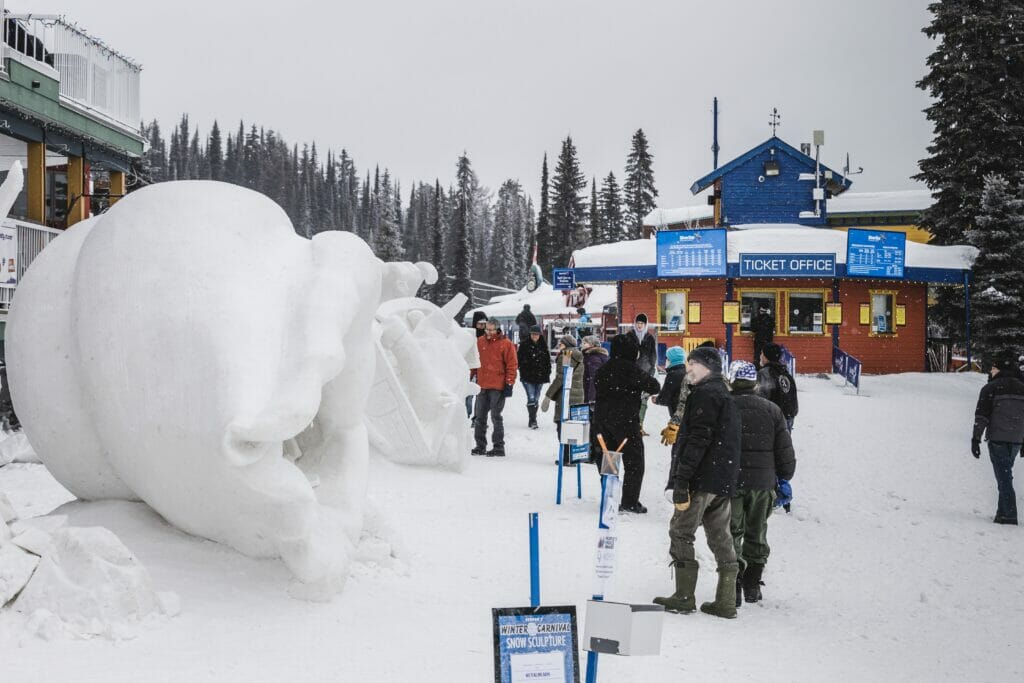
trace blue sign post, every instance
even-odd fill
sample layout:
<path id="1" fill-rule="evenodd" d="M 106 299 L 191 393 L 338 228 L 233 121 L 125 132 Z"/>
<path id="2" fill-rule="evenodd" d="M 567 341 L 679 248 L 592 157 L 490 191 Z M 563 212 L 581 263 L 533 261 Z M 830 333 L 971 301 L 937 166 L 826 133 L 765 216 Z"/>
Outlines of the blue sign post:
<path id="1" fill-rule="evenodd" d="M 902 232 L 855 229 L 849 229 L 847 235 L 847 276 L 894 278 L 903 278 L 905 269 L 906 243 L 906 234 Z"/>
<path id="2" fill-rule="evenodd" d="M 573 269 L 563 268 L 555 268 L 553 271 L 553 289 L 559 291 L 566 291 L 575 289 L 575 273 Z"/>
<path id="3" fill-rule="evenodd" d="M 811 254 L 779 253 L 741 253 L 739 257 L 740 277 L 822 277 L 833 278 L 836 274 L 836 255 L 832 253 Z"/>
<path id="4" fill-rule="evenodd" d="M 727 264 L 727 243 L 726 230 L 721 229 L 661 231 L 656 236 L 657 277 L 725 276 Z"/>

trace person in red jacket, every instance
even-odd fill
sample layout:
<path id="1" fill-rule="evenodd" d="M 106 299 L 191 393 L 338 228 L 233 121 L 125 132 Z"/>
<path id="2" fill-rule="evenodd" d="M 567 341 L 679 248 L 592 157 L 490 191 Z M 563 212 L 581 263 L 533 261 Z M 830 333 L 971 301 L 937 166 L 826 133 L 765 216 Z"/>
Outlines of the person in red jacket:
<path id="1" fill-rule="evenodd" d="M 518 365 L 515 346 L 500 330 L 496 322 L 487 320 L 484 335 L 477 339 L 480 362 L 480 367 L 472 373 L 481 391 L 476 396 L 474 434 L 476 447 L 471 451 L 473 455 L 504 456 L 504 434 L 502 413 L 506 397 L 511 395 L 512 389 L 516 380 Z M 486 436 L 488 414 L 493 424 L 492 441 L 492 450 L 486 450 L 487 441 Z"/>

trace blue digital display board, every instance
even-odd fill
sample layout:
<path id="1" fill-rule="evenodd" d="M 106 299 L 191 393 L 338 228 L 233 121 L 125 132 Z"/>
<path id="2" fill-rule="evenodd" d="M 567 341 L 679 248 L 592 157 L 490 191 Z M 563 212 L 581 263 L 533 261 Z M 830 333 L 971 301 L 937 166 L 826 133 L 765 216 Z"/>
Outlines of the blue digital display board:
<path id="1" fill-rule="evenodd" d="M 904 278 L 906 247 L 906 236 L 904 232 L 849 229 L 847 241 L 847 276 Z"/>
<path id="2" fill-rule="evenodd" d="M 740 277 L 822 277 L 833 278 L 836 273 L 836 255 L 832 253 L 810 254 L 788 253 L 741 253 L 739 257 Z"/>
<path id="3" fill-rule="evenodd" d="M 553 289 L 561 291 L 571 290 L 575 288 L 575 272 L 571 269 L 555 268 L 553 271 Z"/>
<path id="4" fill-rule="evenodd" d="M 726 229 L 709 229 L 707 230 L 658 231 L 656 239 L 657 276 L 664 277 L 725 276 L 727 264 L 727 246 Z"/>

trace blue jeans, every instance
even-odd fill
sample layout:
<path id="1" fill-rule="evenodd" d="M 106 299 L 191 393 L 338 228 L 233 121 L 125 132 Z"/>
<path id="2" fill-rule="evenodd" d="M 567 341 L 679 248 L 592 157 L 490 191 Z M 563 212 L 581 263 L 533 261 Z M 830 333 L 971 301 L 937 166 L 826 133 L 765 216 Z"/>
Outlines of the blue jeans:
<path id="1" fill-rule="evenodd" d="M 537 406 L 539 401 L 542 385 L 541 383 L 531 383 L 523 381 L 522 384 L 525 390 L 527 399 L 527 405 Z"/>
<path id="2" fill-rule="evenodd" d="M 1012 466 L 1021 449 L 1021 444 L 1012 444 L 1005 442 L 995 442 L 989 441 L 988 446 L 998 488 L 998 502 L 996 518 L 1017 521 L 1016 497 L 1012 481 Z"/>

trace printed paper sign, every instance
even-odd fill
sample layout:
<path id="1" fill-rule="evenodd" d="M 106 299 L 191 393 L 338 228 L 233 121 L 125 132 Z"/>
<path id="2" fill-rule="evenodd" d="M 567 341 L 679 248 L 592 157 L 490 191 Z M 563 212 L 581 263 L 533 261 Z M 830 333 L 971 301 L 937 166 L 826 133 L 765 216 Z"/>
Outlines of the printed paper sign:
<path id="1" fill-rule="evenodd" d="M 540 681 L 547 683 L 566 683 L 564 663 L 564 658 L 561 652 L 554 651 L 536 653 L 515 654 L 510 657 L 511 673 L 511 683 L 533 683 Z"/>
<path id="2" fill-rule="evenodd" d="M 13 227 L 0 226 L 0 287 L 16 287 L 17 281 L 18 243 L 17 234 L 17 229 Z"/>
<path id="3" fill-rule="evenodd" d="M 579 673 L 577 627 L 575 605 L 502 608 L 492 608 L 492 619 L 495 665 L 494 683 L 579 683 Z"/>

